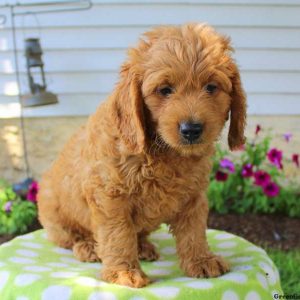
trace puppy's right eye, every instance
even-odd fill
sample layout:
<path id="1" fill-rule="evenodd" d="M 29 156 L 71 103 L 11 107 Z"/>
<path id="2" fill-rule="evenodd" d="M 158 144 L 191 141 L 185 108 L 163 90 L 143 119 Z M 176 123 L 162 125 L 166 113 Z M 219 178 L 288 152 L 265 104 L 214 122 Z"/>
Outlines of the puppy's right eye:
<path id="1" fill-rule="evenodd" d="M 169 86 L 165 86 L 161 88 L 158 88 L 158 93 L 164 97 L 166 97 L 173 93 L 173 88 Z"/>

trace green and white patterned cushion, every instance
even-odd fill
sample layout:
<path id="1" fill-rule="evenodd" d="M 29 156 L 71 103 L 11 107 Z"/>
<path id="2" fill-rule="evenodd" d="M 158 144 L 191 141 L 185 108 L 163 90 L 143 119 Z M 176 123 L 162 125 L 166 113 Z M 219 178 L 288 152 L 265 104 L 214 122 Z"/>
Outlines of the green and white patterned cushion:
<path id="1" fill-rule="evenodd" d="M 162 226 L 160 230 L 152 234 L 151 240 L 157 246 L 161 256 L 158 262 L 142 262 L 142 268 L 154 282 L 145 288 L 137 289 L 106 283 L 99 279 L 100 270 L 102 266 L 100 263 L 83 263 L 76 260 L 70 250 L 62 249 L 47 241 L 44 229 L 18 237 L 11 241 L 0 246 L 0 300 L 79 300 L 83 299 L 94 300 L 119 300 L 123 299 L 138 300 L 152 299 L 223 300 L 264 300 L 273 299 L 273 293 L 283 294 L 281 289 L 278 271 L 264 250 L 239 237 L 225 232 L 214 230 L 207 230 L 208 239 L 212 251 L 225 257 L 231 263 L 231 272 L 218 278 L 208 279 L 195 279 L 186 277 L 179 267 L 173 236 L 169 234 L 166 226 Z"/>

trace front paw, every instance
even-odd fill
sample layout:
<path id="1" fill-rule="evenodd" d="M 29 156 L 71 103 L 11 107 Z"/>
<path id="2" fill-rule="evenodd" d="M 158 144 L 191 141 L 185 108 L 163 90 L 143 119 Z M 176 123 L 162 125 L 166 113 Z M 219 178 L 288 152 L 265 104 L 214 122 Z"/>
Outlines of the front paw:
<path id="1" fill-rule="evenodd" d="M 217 277 L 229 271 L 230 270 L 229 265 L 222 257 L 211 254 L 209 254 L 209 255 L 201 257 L 200 257 L 196 260 L 192 262 L 187 263 L 183 263 L 182 266 L 187 276 L 199 278 L 202 278 Z"/>
<path id="2" fill-rule="evenodd" d="M 102 271 L 102 279 L 105 281 L 112 283 L 118 284 L 135 288 L 140 288 L 145 286 L 149 284 L 151 282 L 150 281 L 147 277 L 142 270 L 138 269 L 116 270 L 111 269 L 107 269 Z"/>

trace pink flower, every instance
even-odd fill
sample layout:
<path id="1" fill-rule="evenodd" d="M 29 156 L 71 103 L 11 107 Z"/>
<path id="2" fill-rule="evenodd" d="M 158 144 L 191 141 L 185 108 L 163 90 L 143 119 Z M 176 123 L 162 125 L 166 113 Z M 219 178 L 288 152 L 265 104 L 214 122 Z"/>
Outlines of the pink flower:
<path id="1" fill-rule="evenodd" d="M 220 162 L 220 167 L 227 170 L 231 173 L 234 173 L 235 169 L 234 163 L 228 159 L 222 159 Z"/>
<path id="2" fill-rule="evenodd" d="M 283 135 L 283 136 L 287 143 L 288 142 L 289 142 L 292 136 L 292 134 L 290 133 L 286 133 L 284 134 Z"/>
<path id="3" fill-rule="evenodd" d="M 292 156 L 292 160 L 296 165 L 299 169 L 300 164 L 299 163 L 299 154 L 293 154 Z"/>
<path id="4" fill-rule="evenodd" d="M 264 186 L 263 189 L 264 194 L 269 197 L 275 197 L 279 194 L 280 190 L 279 186 L 275 183 L 274 182 L 270 182 Z"/>
<path id="5" fill-rule="evenodd" d="M 270 162 L 278 168 L 282 169 L 283 168 L 282 163 L 282 151 L 279 150 L 275 148 L 272 148 L 267 154 L 267 156 Z"/>
<path id="6" fill-rule="evenodd" d="M 37 199 L 37 194 L 39 187 L 37 182 L 35 181 L 34 181 L 30 184 L 26 198 L 27 200 L 32 202 L 35 203 L 36 203 Z"/>
<path id="7" fill-rule="evenodd" d="M 255 135 L 259 135 L 258 134 L 261 130 L 261 126 L 259 125 L 256 126 Z"/>
<path id="8" fill-rule="evenodd" d="M 228 177 L 228 173 L 223 172 L 221 171 L 217 171 L 215 177 L 216 180 L 218 181 L 222 181 L 222 182 L 226 181 Z"/>
<path id="9" fill-rule="evenodd" d="M 241 173 L 243 177 L 247 178 L 252 176 L 253 174 L 253 166 L 249 163 L 245 165 L 244 165 Z"/>
<path id="10" fill-rule="evenodd" d="M 271 178 L 269 174 L 266 172 L 261 170 L 254 172 L 254 180 L 255 178 L 254 184 L 260 186 L 264 187 L 265 186 L 269 183 Z"/>
<path id="11" fill-rule="evenodd" d="M 7 201 L 9 202 L 6 202 L 4 206 L 4 210 L 6 213 L 10 213 L 12 208 L 12 201 Z"/>

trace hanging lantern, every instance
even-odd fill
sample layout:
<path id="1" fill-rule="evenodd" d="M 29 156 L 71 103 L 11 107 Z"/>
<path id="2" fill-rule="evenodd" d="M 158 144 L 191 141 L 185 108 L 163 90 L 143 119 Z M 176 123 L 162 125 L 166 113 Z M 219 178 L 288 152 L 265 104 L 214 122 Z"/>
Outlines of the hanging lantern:
<path id="1" fill-rule="evenodd" d="M 43 53 L 41 47 L 40 42 L 38 38 L 29 38 L 25 40 L 25 55 L 26 59 L 27 75 L 30 89 L 31 93 L 27 94 L 22 97 L 22 106 L 25 107 L 39 106 L 53 104 L 59 103 L 56 95 L 48 91 L 47 90 L 47 86 L 45 78 L 44 68 L 44 64 L 42 60 L 42 55 Z M 32 72 L 35 70 L 36 72 Z"/>

